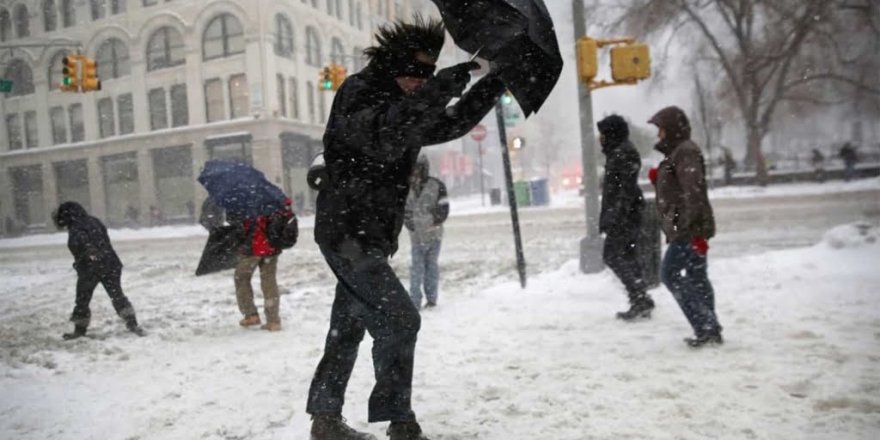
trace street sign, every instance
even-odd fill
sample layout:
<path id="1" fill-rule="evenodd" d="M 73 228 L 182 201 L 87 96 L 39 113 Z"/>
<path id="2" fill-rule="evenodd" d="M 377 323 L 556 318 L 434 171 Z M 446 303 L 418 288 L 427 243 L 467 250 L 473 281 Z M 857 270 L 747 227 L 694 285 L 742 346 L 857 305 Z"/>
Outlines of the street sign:
<path id="1" fill-rule="evenodd" d="M 13 85 L 13 84 L 12 80 L 2 79 L 0 79 L 0 92 L 4 93 L 8 93 L 12 91 Z"/>
<path id="2" fill-rule="evenodd" d="M 481 124 L 477 124 L 472 130 L 470 134 L 473 140 L 477 142 L 481 142 L 486 138 L 487 134 L 487 130 L 485 126 Z"/>

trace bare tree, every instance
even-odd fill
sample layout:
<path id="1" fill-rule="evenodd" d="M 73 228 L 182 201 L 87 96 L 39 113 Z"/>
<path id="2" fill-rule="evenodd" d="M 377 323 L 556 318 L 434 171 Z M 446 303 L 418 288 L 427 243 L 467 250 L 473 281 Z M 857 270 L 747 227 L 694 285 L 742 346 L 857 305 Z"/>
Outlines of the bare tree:
<path id="1" fill-rule="evenodd" d="M 747 149 L 746 162 L 754 165 L 759 183 L 767 183 L 767 171 L 761 143 L 771 129 L 774 116 L 783 103 L 800 101 L 821 104 L 840 102 L 844 92 L 853 96 L 880 95 L 876 69 L 871 77 L 869 66 L 876 63 L 878 38 L 878 8 L 876 0 L 626 0 L 616 3 L 620 13 L 610 27 L 623 28 L 641 37 L 668 36 L 667 46 L 676 37 L 697 38 L 709 48 L 709 55 L 706 59 L 722 72 L 723 82 L 717 96 L 734 101 L 747 135 Z M 858 42 L 859 51 L 851 50 L 853 41 Z M 695 50 L 693 59 L 702 53 Z"/>

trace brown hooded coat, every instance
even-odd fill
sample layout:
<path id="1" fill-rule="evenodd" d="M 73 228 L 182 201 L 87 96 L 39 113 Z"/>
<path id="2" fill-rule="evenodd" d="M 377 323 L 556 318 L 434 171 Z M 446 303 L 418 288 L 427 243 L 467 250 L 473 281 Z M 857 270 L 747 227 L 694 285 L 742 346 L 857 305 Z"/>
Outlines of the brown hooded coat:
<path id="1" fill-rule="evenodd" d="M 698 237 L 709 239 L 715 235 L 715 225 L 713 211 L 708 199 L 704 159 L 699 147 L 690 138 L 690 124 L 685 114 L 680 108 L 672 106 L 662 109 L 648 121 L 665 131 L 666 137 L 654 147 L 666 156 L 658 167 L 656 186 L 657 207 L 662 229 L 666 236 L 668 242 L 688 240 Z"/>

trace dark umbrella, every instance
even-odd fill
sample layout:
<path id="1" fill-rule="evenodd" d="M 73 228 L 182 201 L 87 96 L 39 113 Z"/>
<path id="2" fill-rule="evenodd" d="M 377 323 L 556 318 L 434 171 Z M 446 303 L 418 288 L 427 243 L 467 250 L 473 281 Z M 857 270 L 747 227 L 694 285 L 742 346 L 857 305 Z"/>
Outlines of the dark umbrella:
<path id="1" fill-rule="evenodd" d="M 195 273 L 198 276 L 217 272 L 233 268 L 237 265 L 240 253 L 245 240 L 244 232 L 240 226 L 226 225 L 213 228 L 209 231 L 209 237 L 207 241 Z"/>
<path id="2" fill-rule="evenodd" d="M 211 199 L 226 211 L 228 217 L 239 218 L 255 218 L 262 215 L 268 215 L 285 208 L 285 201 L 286 197 L 282 190 L 267 180 L 263 173 L 244 163 L 215 160 L 209 160 L 205 165 L 198 179 L 208 192 Z"/>
<path id="3" fill-rule="evenodd" d="M 557 82 L 563 65 L 551 17 L 542 0 L 431 0 L 438 6 L 446 28 L 459 47 L 471 53 L 479 52 L 479 56 L 496 63 L 501 68 L 501 78 L 517 100 L 526 116 L 538 111 Z"/>

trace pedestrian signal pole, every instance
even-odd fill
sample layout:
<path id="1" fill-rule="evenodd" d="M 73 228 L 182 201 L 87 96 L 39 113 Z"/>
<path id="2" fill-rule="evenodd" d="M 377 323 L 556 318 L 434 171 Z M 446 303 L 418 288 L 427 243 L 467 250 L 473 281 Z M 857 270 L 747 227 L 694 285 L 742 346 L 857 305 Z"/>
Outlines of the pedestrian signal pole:
<path id="1" fill-rule="evenodd" d="M 518 214 L 517 203 L 513 183 L 510 155 L 508 150 L 508 146 L 504 113 L 504 106 L 510 104 L 505 104 L 503 99 L 496 104 L 496 112 L 498 129 L 507 191 L 512 223 L 517 264 L 517 269 L 522 289 L 526 287 L 526 265 L 524 257 Z"/>

